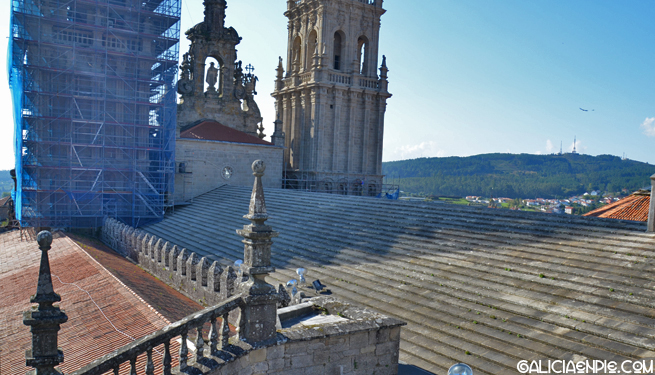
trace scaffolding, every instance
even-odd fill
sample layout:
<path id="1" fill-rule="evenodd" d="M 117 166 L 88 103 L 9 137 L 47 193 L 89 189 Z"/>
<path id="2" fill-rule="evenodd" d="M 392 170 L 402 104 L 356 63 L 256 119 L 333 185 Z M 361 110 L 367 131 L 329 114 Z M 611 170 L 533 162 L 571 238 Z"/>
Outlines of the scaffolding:
<path id="1" fill-rule="evenodd" d="M 113 217 L 135 227 L 160 220 L 166 207 L 172 205 L 176 115 L 176 83 L 180 27 L 180 0 L 12 0 L 11 31 L 7 63 L 14 110 L 17 188 L 14 193 L 17 217 L 22 227 L 86 228 L 100 227 L 105 216 Z"/>

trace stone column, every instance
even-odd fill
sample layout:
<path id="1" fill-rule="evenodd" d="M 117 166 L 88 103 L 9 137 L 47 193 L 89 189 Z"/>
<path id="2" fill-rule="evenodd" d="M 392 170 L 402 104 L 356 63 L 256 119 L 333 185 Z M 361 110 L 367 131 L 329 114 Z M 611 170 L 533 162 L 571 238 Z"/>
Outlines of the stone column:
<path id="1" fill-rule="evenodd" d="M 261 179 L 264 174 L 265 168 L 264 161 L 257 160 L 251 165 L 255 179 L 248 214 L 243 217 L 250 220 L 251 224 L 245 226 L 236 232 L 244 238 L 244 257 L 243 270 L 249 275 L 249 279 L 241 285 L 240 290 L 246 303 L 241 309 L 241 315 L 239 321 L 239 339 L 245 341 L 254 346 L 266 345 L 276 340 L 276 326 L 277 304 L 279 297 L 275 287 L 265 282 L 265 277 L 276 269 L 270 264 L 272 238 L 278 235 L 271 227 L 264 224 L 268 218 Z"/>
<path id="2" fill-rule="evenodd" d="M 655 201 L 654 197 L 655 185 L 655 174 L 650 177 L 651 181 L 651 193 L 649 210 L 648 219 L 648 226 L 647 231 L 650 232 L 655 232 Z"/>
<path id="3" fill-rule="evenodd" d="M 30 310 L 23 313 L 23 323 L 31 327 L 32 339 L 32 348 L 26 351 L 26 366 L 35 368 L 27 374 L 42 375 L 48 375 L 63 374 L 54 367 L 63 362 L 63 351 L 57 347 L 60 324 L 65 323 L 69 317 L 53 303 L 62 301 L 60 296 L 54 292 L 51 279 L 49 261 L 47 252 L 51 249 L 52 235 L 49 231 L 42 231 L 37 236 L 37 242 L 42 253 L 36 294 L 30 298 L 30 302 L 38 303 L 38 307 L 34 306 Z"/>

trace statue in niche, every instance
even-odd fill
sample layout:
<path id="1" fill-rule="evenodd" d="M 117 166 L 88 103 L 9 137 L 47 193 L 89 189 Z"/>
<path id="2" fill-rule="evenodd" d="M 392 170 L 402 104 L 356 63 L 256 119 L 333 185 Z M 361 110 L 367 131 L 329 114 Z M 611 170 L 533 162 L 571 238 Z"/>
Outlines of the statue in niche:
<path id="1" fill-rule="evenodd" d="M 216 90 L 215 86 L 217 82 L 218 73 L 218 69 L 214 66 L 214 62 L 211 62 L 206 74 L 206 81 L 209 86 L 207 91 L 212 91 L 212 92 L 216 91 Z"/>

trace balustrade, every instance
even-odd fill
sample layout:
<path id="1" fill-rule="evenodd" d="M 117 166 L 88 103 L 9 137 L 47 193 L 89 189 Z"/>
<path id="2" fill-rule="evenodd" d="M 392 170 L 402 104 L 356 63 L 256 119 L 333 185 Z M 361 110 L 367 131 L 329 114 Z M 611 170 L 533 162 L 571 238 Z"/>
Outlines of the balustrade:
<path id="1" fill-rule="evenodd" d="M 155 366 L 152 356 L 154 348 L 164 345 L 162 364 L 163 374 L 168 375 L 172 374 L 172 357 L 170 347 L 170 342 L 180 336 L 181 340 L 178 361 L 180 370 L 184 371 L 188 366 L 189 361 L 194 358 L 188 347 L 187 340 L 190 332 L 196 331 L 197 337 L 195 341 L 195 359 L 207 356 L 217 356 L 220 351 L 228 347 L 229 329 L 228 316 L 231 311 L 245 306 L 245 302 L 242 296 L 238 295 L 230 298 L 219 305 L 202 310 L 164 328 L 123 347 L 108 355 L 104 356 L 70 375 L 100 375 L 111 371 L 117 375 L 122 364 L 129 363 L 130 369 L 130 374 L 139 374 L 136 364 L 138 357 L 145 354 L 147 358 L 144 373 L 148 375 L 154 374 Z M 202 330 L 205 323 L 210 323 L 211 327 L 208 337 L 208 349 L 204 338 Z M 217 319 L 221 319 L 220 326 L 217 330 Z"/>

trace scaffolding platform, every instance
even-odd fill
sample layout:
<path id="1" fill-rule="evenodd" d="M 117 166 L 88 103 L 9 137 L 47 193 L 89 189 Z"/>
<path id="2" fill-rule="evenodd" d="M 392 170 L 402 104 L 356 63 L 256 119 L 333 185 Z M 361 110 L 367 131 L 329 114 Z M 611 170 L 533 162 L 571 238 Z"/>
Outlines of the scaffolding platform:
<path id="1" fill-rule="evenodd" d="M 17 217 L 22 227 L 89 228 L 101 226 L 105 217 L 114 217 L 132 226 L 140 226 L 162 219 L 166 207 L 172 204 L 176 115 L 176 83 L 180 27 L 180 0 L 12 0 L 11 29 L 8 56 L 9 79 L 14 109 L 17 186 L 14 196 Z"/>

